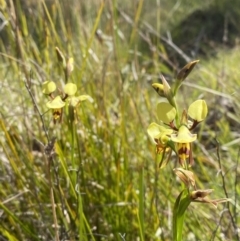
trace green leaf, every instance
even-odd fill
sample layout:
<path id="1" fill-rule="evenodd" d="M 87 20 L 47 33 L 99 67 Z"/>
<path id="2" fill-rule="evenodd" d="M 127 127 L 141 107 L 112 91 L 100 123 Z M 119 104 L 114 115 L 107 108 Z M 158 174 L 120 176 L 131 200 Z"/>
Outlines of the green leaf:
<path id="1" fill-rule="evenodd" d="M 42 86 L 42 90 L 43 94 L 44 94 L 48 95 L 52 93 L 56 90 L 56 86 L 55 82 L 51 81 L 45 81 Z"/>
<path id="2" fill-rule="evenodd" d="M 64 87 L 64 91 L 66 95 L 67 94 L 69 96 L 74 96 L 76 93 L 77 92 L 77 88 L 76 84 L 71 83 L 67 83 Z"/>
<path id="3" fill-rule="evenodd" d="M 181 241 L 182 239 L 182 233 L 184 221 L 185 213 L 187 208 L 191 202 L 191 196 L 189 193 L 188 189 L 184 189 L 180 194 L 176 200 L 173 211 L 173 241 Z M 185 238 L 184 240 L 186 240 Z"/>
<path id="4" fill-rule="evenodd" d="M 171 148 L 171 150 L 173 150 L 177 155 L 176 147 L 175 143 L 170 139 L 172 138 L 170 138 L 167 143 L 167 146 Z"/>
<path id="5" fill-rule="evenodd" d="M 188 115 L 194 120 L 198 121 L 199 122 L 203 121 L 206 117 L 208 112 L 208 108 L 206 102 L 203 100 L 198 100 L 194 102 L 189 106 L 188 113 Z"/>
<path id="6" fill-rule="evenodd" d="M 62 100 L 60 96 L 56 96 L 54 99 L 46 103 L 46 106 L 50 109 L 59 109 L 65 106 L 65 102 L 63 101 Z"/>
<path id="7" fill-rule="evenodd" d="M 172 152 L 166 149 L 164 151 L 157 155 L 157 162 L 159 162 L 158 168 L 159 167 L 161 169 L 163 169 L 168 163 L 170 161 L 171 155 Z"/>
<path id="8" fill-rule="evenodd" d="M 160 102 L 157 106 L 157 113 L 159 120 L 160 120 L 167 124 L 171 122 L 175 119 L 176 115 L 176 110 L 173 106 L 168 103 L 164 102 Z"/>
<path id="9" fill-rule="evenodd" d="M 67 68 L 66 67 L 66 60 L 63 54 L 58 47 L 55 47 L 55 48 L 57 55 L 58 61 L 62 63 L 63 69 Z"/>

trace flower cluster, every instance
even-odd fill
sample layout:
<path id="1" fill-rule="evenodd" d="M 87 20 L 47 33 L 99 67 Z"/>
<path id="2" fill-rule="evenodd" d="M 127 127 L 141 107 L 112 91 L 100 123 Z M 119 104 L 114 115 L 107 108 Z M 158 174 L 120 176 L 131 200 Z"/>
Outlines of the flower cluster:
<path id="1" fill-rule="evenodd" d="M 156 150 L 157 154 L 161 156 L 160 167 L 164 167 L 168 162 L 171 156 L 171 152 L 174 151 L 178 157 L 179 163 L 182 167 L 186 167 L 186 169 L 193 164 L 192 149 L 192 143 L 197 139 L 197 135 L 190 132 L 201 122 L 206 118 L 208 110 L 206 102 L 203 100 L 198 100 L 192 103 L 189 107 L 187 111 L 185 109 L 181 114 L 181 119 L 179 119 L 180 114 L 179 113 L 175 99 L 175 96 L 184 79 L 186 78 L 198 61 L 193 61 L 185 66 L 179 73 L 175 85 L 172 89 L 168 83 L 162 75 L 162 84 L 156 83 L 153 84 L 153 87 L 161 97 L 164 97 L 166 101 L 158 102 L 157 109 L 157 115 L 159 120 L 159 124 L 155 123 L 151 123 L 147 129 L 149 136 L 151 140 L 156 146 Z"/>
<path id="2" fill-rule="evenodd" d="M 192 143 L 197 139 L 197 134 L 193 134 L 192 132 L 196 126 L 206 118 L 208 112 L 208 108 L 206 102 L 200 99 L 191 103 L 187 110 L 179 111 L 175 98 L 179 88 L 183 82 L 198 62 L 198 60 L 189 63 L 185 66 L 182 69 L 178 74 L 175 82 L 172 87 L 169 85 L 165 78 L 161 75 L 162 84 L 158 83 L 151 84 L 161 98 L 162 96 L 162 101 L 157 104 L 157 116 L 159 120 L 159 124 L 154 122 L 149 125 L 147 131 L 151 141 L 156 147 L 156 152 L 159 157 L 160 161 L 159 167 L 162 168 L 169 162 L 172 152 L 176 153 L 180 167 L 175 168 L 174 171 L 177 176 L 186 186 L 186 200 L 183 197 L 184 190 L 179 196 L 179 200 L 177 200 L 175 205 L 182 205 L 186 208 L 192 201 L 199 202 L 211 203 L 215 206 L 219 203 L 229 201 L 226 199 L 210 200 L 205 197 L 213 191 L 211 190 L 196 190 L 194 173 L 189 170 L 193 163 Z M 194 187 L 194 191 L 189 192 L 190 187 Z M 185 205 L 185 200 L 189 204 Z M 183 198 L 183 202 L 179 201 Z"/>
<path id="3" fill-rule="evenodd" d="M 56 49 L 57 55 L 59 60 L 62 64 L 65 75 L 65 81 L 67 82 L 63 88 L 63 90 L 60 94 L 55 96 L 54 93 L 56 91 L 57 87 L 54 81 L 46 81 L 43 83 L 42 90 L 44 94 L 49 95 L 50 99 L 46 104 L 47 108 L 52 110 L 53 116 L 53 121 L 55 125 L 57 122 L 61 122 L 62 118 L 63 108 L 65 106 L 67 106 L 73 109 L 75 109 L 80 103 L 81 102 L 87 100 L 91 100 L 91 97 L 88 95 L 84 95 L 76 96 L 77 90 L 77 85 L 68 81 L 70 74 L 73 70 L 73 58 L 69 58 L 67 62 L 65 58 L 61 52 L 57 47 Z"/>
<path id="4" fill-rule="evenodd" d="M 179 162 L 181 166 L 192 165 L 193 163 L 191 143 L 197 139 L 197 135 L 190 133 L 200 122 L 204 120 L 207 114 L 207 106 L 205 100 L 197 100 L 190 105 L 187 112 L 184 110 L 182 114 L 180 123 L 178 124 L 176 123 L 177 109 L 170 104 L 166 102 L 162 102 L 158 103 L 157 108 L 157 115 L 161 124 L 154 123 L 154 122 L 150 124 L 147 130 L 150 138 L 155 145 L 156 143 L 156 148 L 157 154 L 162 155 L 162 160 L 160 166 L 162 167 L 168 162 L 170 155 L 165 155 L 173 151 L 177 154 Z"/>

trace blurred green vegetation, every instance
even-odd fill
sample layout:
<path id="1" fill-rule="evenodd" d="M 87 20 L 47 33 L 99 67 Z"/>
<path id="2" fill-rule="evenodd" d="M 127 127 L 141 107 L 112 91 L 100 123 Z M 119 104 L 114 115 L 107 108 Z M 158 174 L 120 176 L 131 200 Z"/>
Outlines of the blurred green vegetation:
<path id="1" fill-rule="evenodd" d="M 239 240 L 234 230 L 239 224 L 239 205 L 237 201 L 240 190 L 237 184 L 239 176 L 238 160 L 239 134 L 239 60 L 240 56 L 237 25 L 240 19 L 239 1 L 199 1 L 177 1 L 167 0 L 145 1 L 141 0 L 125 1 L 107 1 L 103 2 L 95 0 L 82 1 L 72 0 L 67 1 L 41 0 L 0 0 L 0 93 L 1 97 L 0 124 L 0 240 L 55 240 L 57 227 L 60 240 L 171 240 L 171 230 L 172 206 L 181 189 L 181 185 L 172 170 L 176 165 L 175 157 L 164 170 L 159 170 L 154 147 L 149 142 L 146 131 L 148 125 L 153 121 L 157 121 L 155 110 L 158 97 L 150 84 L 159 81 L 159 74 L 163 73 L 169 82 L 187 59 L 200 58 L 200 62 L 185 82 L 179 99 L 184 109 L 197 98 L 204 98 L 209 105 L 209 115 L 198 131 L 199 139 L 194 145 L 195 164 L 192 169 L 196 173 L 198 188 L 215 189 L 212 198 L 225 197 L 224 187 L 232 201 L 228 204 L 219 206 L 216 210 L 207 205 L 191 204 L 187 214 L 184 232 L 185 240 Z M 55 51 L 56 45 L 66 56 L 74 58 L 75 67 L 70 80 L 78 86 L 79 94 L 88 94 L 94 99 L 93 103 L 85 102 L 78 107 L 77 114 L 77 122 L 74 127 L 70 126 L 65 113 L 62 124 L 53 125 L 52 114 L 48 112 L 45 104 L 48 100 L 42 93 L 41 84 L 47 80 L 54 80 L 60 87 L 64 82 L 64 76 Z M 48 167 L 40 143 L 48 144 L 41 119 L 25 86 L 26 83 L 30 84 L 30 90 L 44 121 L 50 138 L 57 137 L 56 150 L 58 155 L 51 163 L 51 177 L 55 202 L 57 226 L 55 227 L 50 195 L 51 191 L 47 173 Z M 206 32 L 201 27 L 193 25 L 196 13 L 214 14 L 208 16 L 211 23 L 209 29 L 204 18 L 196 19 L 196 24 L 204 25 Z M 210 33 L 204 41 L 197 38 L 201 32 Z M 192 56 L 191 51 L 195 51 L 194 44 L 200 44 L 200 50 Z M 227 40 L 223 42 L 221 34 L 226 32 Z M 220 16 L 222 25 L 215 16 Z M 189 32 L 184 32 L 183 23 Z"/>

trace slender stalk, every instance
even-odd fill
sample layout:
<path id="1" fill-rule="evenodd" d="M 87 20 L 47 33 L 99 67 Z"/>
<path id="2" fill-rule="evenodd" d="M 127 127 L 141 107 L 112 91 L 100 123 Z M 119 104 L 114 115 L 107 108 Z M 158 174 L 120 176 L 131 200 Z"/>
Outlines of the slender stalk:
<path id="1" fill-rule="evenodd" d="M 139 190 L 139 210 L 138 215 L 140 226 L 139 224 L 140 230 L 140 235 L 141 241 L 144 241 L 144 169 L 142 166 L 140 172 L 139 188 L 140 192 Z"/>
<path id="2" fill-rule="evenodd" d="M 30 87 L 28 82 L 26 80 L 25 82 L 25 86 L 30 96 L 35 109 L 36 109 L 41 121 L 44 132 L 48 142 L 50 141 L 47 129 L 44 122 L 43 117 L 43 116 L 40 111 L 33 95 Z"/>
<path id="3" fill-rule="evenodd" d="M 58 228 L 57 217 L 55 207 L 54 195 L 52 185 L 50 188 L 50 196 L 52 209 L 53 215 L 54 224 L 55 232 L 55 239 L 56 241 L 60 241 L 58 232 Z M 51 178 L 50 179 L 51 181 Z"/>
<path id="4" fill-rule="evenodd" d="M 46 153 L 46 156 L 45 156 L 47 160 L 46 159 L 47 165 L 47 176 L 49 184 L 50 190 L 50 198 L 52 210 L 53 215 L 53 219 L 55 232 L 55 239 L 56 241 L 60 241 L 59 237 L 58 228 L 57 218 L 56 211 L 55 206 L 56 208 L 54 197 L 53 186 L 51 176 L 51 163 L 53 160 L 53 159 L 51 155 L 47 155 L 50 153 Z M 50 144 L 53 144 L 50 142 L 45 149 L 45 152 L 48 151 L 47 148 L 50 147 L 49 149 L 52 149 Z"/>

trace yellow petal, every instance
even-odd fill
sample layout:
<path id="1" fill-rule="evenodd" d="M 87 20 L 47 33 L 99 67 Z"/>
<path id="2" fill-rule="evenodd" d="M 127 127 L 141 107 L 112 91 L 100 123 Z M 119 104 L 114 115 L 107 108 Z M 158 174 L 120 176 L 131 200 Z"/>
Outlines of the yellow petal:
<path id="1" fill-rule="evenodd" d="M 173 134 L 171 135 L 171 139 L 173 142 L 180 143 L 189 143 L 195 141 L 197 139 L 197 135 L 196 134 L 192 134 L 189 130 L 185 125 L 183 125 L 179 128 L 179 132 L 178 130 L 177 134 Z"/>

